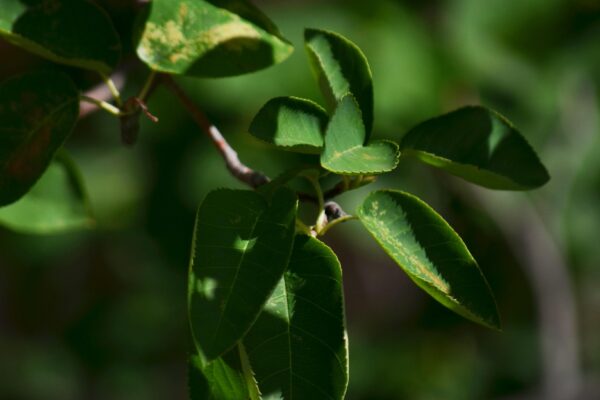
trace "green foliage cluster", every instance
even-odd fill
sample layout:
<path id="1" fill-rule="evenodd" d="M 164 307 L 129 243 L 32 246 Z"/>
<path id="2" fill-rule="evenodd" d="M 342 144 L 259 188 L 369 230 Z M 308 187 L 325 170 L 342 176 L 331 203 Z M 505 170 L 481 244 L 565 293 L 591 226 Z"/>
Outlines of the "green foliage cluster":
<path id="1" fill-rule="evenodd" d="M 416 196 L 399 190 L 375 190 L 366 197 L 353 216 L 332 201 L 335 196 L 373 182 L 377 176 L 395 170 L 401 156 L 415 159 L 487 188 L 505 190 L 531 190 L 548 182 L 549 174 L 525 138 L 504 116 L 480 106 L 466 107 L 418 124 L 398 142 L 372 139 L 374 104 L 372 77 L 366 57 L 356 45 L 336 33 L 314 29 L 305 30 L 305 44 L 310 64 L 327 105 L 323 106 L 299 97 L 278 97 L 268 101 L 251 122 L 249 133 L 281 150 L 310 154 L 312 162 L 281 173 L 279 177 L 255 190 L 216 190 L 207 196 L 198 209 L 189 271 L 188 307 L 193 346 L 189 370 L 190 394 L 193 399 L 275 399 L 310 398 L 343 399 L 348 382 L 348 340 L 346 335 L 341 267 L 334 252 L 318 238 L 338 223 L 357 218 L 376 241 L 419 287 L 452 311 L 485 326 L 500 329 L 500 320 L 489 285 L 461 238 L 438 213 Z M 62 148 L 78 118 L 80 101 L 91 101 L 124 120 L 139 118 L 153 78 L 158 74 L 210 77 L 232 76 L 252 72 L 283 61 L 293 50 L 271 21 L 245 0 L 155 0 L 140 14 L 134 38 L 138 58 L 149 68 L 151 77 L 134 102 L 123 101 L 108 76 L 119 64 L 121 45 L 108 16 L 92 1 L 53 0 L 25 3 L 15 0 L 0 0 L 0 34 L 14 44 L 57 63 L 98 72 L 113 91 L 114 104 L 86 97 L 66 74 L 52 70 L 28 72 L 0 84 L 0 223 L 18 231 L 46 233 L 92 226 L 92 215 L 77 168 Z M 316 221 L 307 223 L 298 216 L 299 201 L 317 204 Z M 294 182 L 303 179 L 311 185 L 311 194 L 295 189 Z M 330 181 L 336 182 L 332 189 L 324 190 Z"/>

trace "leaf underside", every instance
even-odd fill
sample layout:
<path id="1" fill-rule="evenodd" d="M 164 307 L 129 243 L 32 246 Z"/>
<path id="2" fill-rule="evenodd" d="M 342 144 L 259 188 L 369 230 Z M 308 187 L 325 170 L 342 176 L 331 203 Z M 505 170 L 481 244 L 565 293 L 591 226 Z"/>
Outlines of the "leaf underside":
<path id="1" fill-rule="evenodd" d="M 294 193 L 282 187 L 275 192 L 269 202 L 257 193 L 251 191 L 231 190 L 218 190 L 210 193 L 200 206 L 197 216 L 189 282 L 189 305 L 191 329 L 198 351 L 211 360 L 223 354 L 242 338 L 259 314 L 263 305 L 279 281 L 289 260 L 293 242 L 297 202 Z"/>
<path id="2" fill-rule="evenodd" d="M 20 0 L 0 0 L 0 35 L 10 42 L 31 52 L 55 62 L 97 71 L 107 75 L 113 70 L 119 61 L 121 52 L 121 45 L 119 37 L 108 15 L 92 1 L 86 0 L 67 0 L 33 1 L 29 7 Z"/>
<path id="3" fill-rule="evenodd" d="M 549 174 L 532 148 L 521 134 L 503 117 L 495 112 L 479 106 L 472 106 L 462 108 L 436 118 L 431 119 L 420 124 L 407 133 L 401 142 L 402 155 L 414 155 L 423 162 L 445 170 L 468 181 L 491 189 L 508 190 L 529 190 L 543 185 L 549 181 Z"/>
<path id="4" fill-rule="evenodd" d="M 365 131 L 359 107 L 352 95 L 348 94 L 339 103 L 329 123 L 326 131 L 324 151 L 321 155 L 321 165 L 327 170 L 340 174 L 378 174 L 391 171 L 396 167 L 398 160 L 398 145 L 390 141 L 375 141 L 367 145 L 363 145 L 365 138 Z"/>
<path id="5" fill-rule="evenodd" d="M 55 153 L 62 145 L 72 130 L 77 120 L 79 111 L 79 94 L 77 89 L 66 75 L 55 72 L 35 72 L 9 79 L 0 85 L 0 206 L 13 203 L 24 195 L 40 177 L 46 169 Z"/>
<path id="6" fill-rule="evenodd" d="M 407 274 L 415 283 L 443 305 L 469 319 L 489 327 L 499 329 L 500 323 L 494 298 L 488 285 L 476 262 L 459 236 L 437 213 L 426 204 L 414 196 L 400 191 L 382 190 L 370 193 L 358 210 L 358 216 L 365 227 L 387 253 Z"/>
<path id="7" fill-rule="evenodd" d="M 348 380 L 348 360 L 344 318 L 342 283 L 340 264 L 332 250 L 316 239 L 302 235 L 297 235 L 288 268 L 257 320 L 243 340 L 260 389 L 264 399 L 306 399 L 310 398 L 343 399 Z"/>
<path id="8" fill-rule="evenodd" d="M 273 23 L 250 3 L 244 0 L 154 0 L 150 5 L 148 16 L 139 38 L 137 46 L 137 55 L 153 70 L 169 73 L 203 77 L 221 77 L 238 75 L 259 70 L 280 62 L 287 58 L 294 49 L 281 35 Z"/>

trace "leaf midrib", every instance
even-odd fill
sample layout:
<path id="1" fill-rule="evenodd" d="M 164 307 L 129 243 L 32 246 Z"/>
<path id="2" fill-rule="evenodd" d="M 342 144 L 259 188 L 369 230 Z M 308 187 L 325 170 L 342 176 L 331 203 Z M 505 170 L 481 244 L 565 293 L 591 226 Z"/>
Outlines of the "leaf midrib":
<path id="1" fill-rule="evenodd" d="M 244 248 L 236 269 L 233 280 L 232 284 L 230 285 L 228 293 L 225 299 L 225 303 L 222 314 L 220 312 L 219 320 L 213 336 L 212 342 L 213 348 L 219 335 L 223 320 L 224 317 L 227 312 L 230 303 L 231 295 L 233 292 L 233 288 L 237 285 L 237 281 L 241 267 L 243 263 L 248 252 L 246 251 L 250 242 L 249 240 L 244 243 Z M 258 214 L 256 218 L 250 231 L 250 237 L 252 237 L 258 224 L 260 221 L 260 217 L 264 212 Z"/>
<path id="2" fill-rule="evenodd" d="M 359 144 L 341 151 L 334 151 L 334 153 L 332 157 L 331 157 L 326 161 L 329 163 L 334 162 L 338 160 L 342 157 L 353 151 L 358 149 L 365 148 L 365 146 Z"/>

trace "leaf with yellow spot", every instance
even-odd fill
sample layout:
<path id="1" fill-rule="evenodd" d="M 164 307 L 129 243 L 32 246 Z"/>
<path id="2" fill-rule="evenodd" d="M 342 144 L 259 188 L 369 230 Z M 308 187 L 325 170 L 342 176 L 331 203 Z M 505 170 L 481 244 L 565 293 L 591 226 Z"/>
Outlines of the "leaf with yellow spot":
<path id="1" fill-rule="evenodd" d="M 324 150 L 321 156 L 321 164 L 325 169 L 338 174 L 378 174 L 391 171 L 397 166 L 399 153 L 398 146 L 395 142 L 381 140 L 372 142 L 367 145 L 363 145 L 366 133 L 359 105 L 351 94 L 347 94 L 339 103 L 328 125 L 325 136 Z"/>
<path id="2" fill-rule="evenodd" d="M 0 206 L 13 203 L 24 195 L 42 175 L 50 163 L 55 153 L 62 145 L 74 127 L 79 114 L 79 92 L 67 75 L 55 72 L 37 72 L 14 77 L 0 84 Z"/>
<path id="3" fill-rule="evenodd" d="M 154 0 L 149 6 L 146 22 L 142 26 L 137 45 L 137 55 L 153 70 L 167 73 L 206 77 L 219 77 L 239 75 L 262 69 L 282 61 L 290 55 L 293 48 L 282 36 L 274 24 L 256 8 L 245 0 Z"/>
<path id="4" fill-rule="evenodd" d="M 487 282 L 474 259 L 460 237 L 439 214 L 418 198 L 405 192 L 389 190 L 379 190 L 371 193 L 358 209 L 358 216 L 365 227 L 387 253 L 407 274 L 415 283 L 443 305 L 466 318 L 489 327 L 499 329 L 500 322 L 494 298 Z"/>

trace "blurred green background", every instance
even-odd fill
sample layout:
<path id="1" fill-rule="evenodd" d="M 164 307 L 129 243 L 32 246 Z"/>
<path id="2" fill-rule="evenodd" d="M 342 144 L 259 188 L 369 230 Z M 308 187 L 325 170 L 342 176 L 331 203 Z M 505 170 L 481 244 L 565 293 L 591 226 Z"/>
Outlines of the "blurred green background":
<path id="1" fill-rule="evenodd" d="M 479 262 L 497 296 L 504 327 L 501 333 L 485 330 L 450 313 L 418 290 L 354 221 L 335 228 L 324 239 L 338 254 L 343 266 L 350 347 L 350 400 L 438 399 L 600 399 L 600 59 L 600 1 L 595 0 L 279 1 L 256 1 L 296 46 L 296 52 L 283 64 L 243 77 L 214 80 L 179 80 L 234 145 L 245 163 L 272 176 L 302 159 L 267 147 L 245 133 L 253 115 L 269 98 L 290 94 L 322 101 L 301 44 L 304 26 L 336 30 L 357 43 L 365 51 L 373 70 L 375 93 L 375 136 L 398 140 L 414 123 L 466 104 L 484 104 L 508 116 L 539 152 L 553 179 L 547 186 L 529 194 L 485 191 L 416 163 L 402 162 L 397 170 L 370 187 L 340 196 L 340 203 L 350 212 L 372 187 L 393 187 L 411 191 L 426 200 L 457 229 Z M 0 400 L 129 399 L 186 399 L 186 276 L 195 208 L 207 192 L 218 187 L 241 187 L 226 171 L 216 151 L 167 92 L 159 88 L 148 105 L 161 121 L 155 125 L 145 121 L 139 143 L 131 150 L 120 145 L 117 122 L 101 112 L 81 120 L 67 146 L 82 170 L 98 223 L 96 230 L 51 236 L 31 236 L 0 229 Z M 46 63 L 0 41 L 0 80 Z M 99 1 L 115 19 L 126 43 L 131 28 L 132 2 Z M 147 73 L 138 67 L 130 74 L 124 92 L 136 93 Z M 92 76 L 81 71 L 69 70 L 82 85 L 91 83 Z"/>

